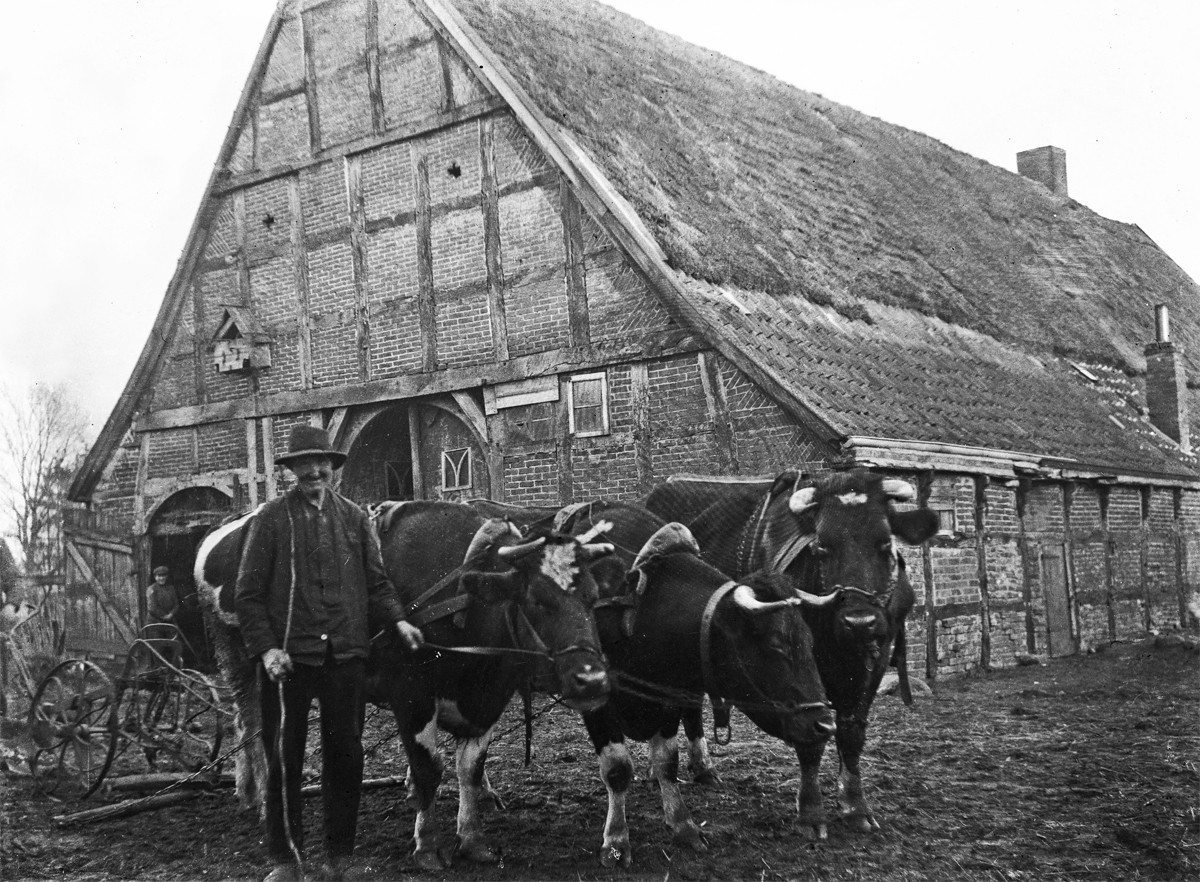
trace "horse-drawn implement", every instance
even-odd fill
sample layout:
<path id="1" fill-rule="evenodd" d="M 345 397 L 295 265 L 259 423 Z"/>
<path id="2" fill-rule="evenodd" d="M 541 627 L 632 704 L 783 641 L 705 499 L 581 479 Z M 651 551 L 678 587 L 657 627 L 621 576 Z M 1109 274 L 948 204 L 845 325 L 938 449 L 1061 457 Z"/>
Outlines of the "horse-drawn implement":
<path id="1" fill-rule="evenodd" d="M 33 750 L 28 759 L 31 772 L 46 792 L 73 792 L 84 798 L 96 792 L 107 778 L 151 771 L 189 774 L 203 771 L 218 774 L 221 743 L 229 716 L 216 683 L 204 673 L 180 667 L 179 639 L 173 625 L 148 625 L 123 653 L 111 659 L 67 658 L 56 664 L 40 681 L 33 692 L 27 719 Z"/>

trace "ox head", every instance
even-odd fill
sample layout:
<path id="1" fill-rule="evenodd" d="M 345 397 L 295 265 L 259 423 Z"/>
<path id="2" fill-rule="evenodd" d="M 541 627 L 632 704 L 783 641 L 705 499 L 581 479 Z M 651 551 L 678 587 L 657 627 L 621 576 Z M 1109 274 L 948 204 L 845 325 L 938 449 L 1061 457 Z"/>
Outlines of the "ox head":
<path id="1" fill-rule="evenodd" d="M 897 511 L 892 503 L 913 501 L 915 489 L 905 481 L 885 479 L 864 469 L 822 477 L 811 485 L 793 490 L 788 501 L 788 508 L 802 523 L 802 532 L 813 536 L 812 553 L 819 568 L 821 591 L 837 595 L 833 631 L 840 642 L 851 643 L 874 656 L 893 633 L 895 625 L 903 620 L 913 603 L 913 596 L 896 543 L 896 537 L 913 546 L 929 539 L 937 530 L 937 517 L 927 509 Z"/>
<path id="2" fill-rule="evenodd" d="M 706 689 L 731 701 L 766 732 L 799 748 L 823 745 L 836 728 L 815 663 L 811 633 L 801 613 L 802 606 L 828 604 L 834 600 L 796 591 L 786 576 L 759 572 L 736 584 L 702 559 L 692 533 L 680 523 L 667 523 L 650 538 L 637 556 L 630 578 L 653 585 L 661 597 L 675 595 L 674 584 L 685 583 L 701 589 L 700 596 L 710 598 L 698 625 L 701 636 L 699 651 Z M 666 634 L 681 628 L 696 630 L 681 606 L 677 623 L 662 623 Z"/>
<path id="3" fill-rule="evenodd" d="M 607 700 L 610 684 L 593 614 L 598 592 L 589 564 L 613 552 L 613 545 L 595 540 L 601 531 L 596 529 L 576 538 L 539 526 L 524 535 L 508 521 L 493 517 L 480 526 L 464 558 L 459 588 L 483 608 L 505 606 L 508 632 L 516 648 L 541 655 L 553 665 L 557 688 L 567 705 L 582 711 L 595 709 Z"/>

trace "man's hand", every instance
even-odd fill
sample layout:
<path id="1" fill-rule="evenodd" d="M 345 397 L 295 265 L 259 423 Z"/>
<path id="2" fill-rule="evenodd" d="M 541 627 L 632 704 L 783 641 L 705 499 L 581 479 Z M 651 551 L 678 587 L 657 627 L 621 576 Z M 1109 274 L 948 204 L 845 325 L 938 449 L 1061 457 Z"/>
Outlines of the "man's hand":
<path id="1" fill-rule="evenodd" d="M 406 621 L 400 621 L 396 623 L 396 629 L 401 641 L 409 651 L 415 651 L 424 645 L 424 638 L 420 629 Z"/>
<path id="2" fill-rule="evenodd" d="M 264 667 L 271 682 L 278 683 L 286 681 L 287 677 L 293 670 L 293 666 L 290 656 L 284 649 L 273 648 L 264 652 L 261 657 Z"/>

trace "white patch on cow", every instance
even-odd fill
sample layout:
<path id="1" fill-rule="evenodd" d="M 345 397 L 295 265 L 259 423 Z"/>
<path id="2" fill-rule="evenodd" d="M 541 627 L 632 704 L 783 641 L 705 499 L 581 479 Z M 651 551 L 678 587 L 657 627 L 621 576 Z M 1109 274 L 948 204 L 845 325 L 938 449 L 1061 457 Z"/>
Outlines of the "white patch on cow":
<path id="1" fill-rule="evenodd" d="M 837 497 L 843 505 L 850 506 L 861 505 L 867 503 L 869 497 L 864 493 L 850 491 Z"/>
<path id="2" fill-rule="evenodd" d="M 483 766 L 492 737 L 496 727 L 492 726 L 482 737 L 463 739 L 458 743 L 456 757 L 456 769 L 459 786 L 459 806 L 457 818 L 457 830 L 460 850 L 473 860 L 484 860 L 493 854 L 484 839 L 480 814 L 480 798 L 484 790 L 483 780 L 479 785 L 474 783 L 477 773 L 483 778 Z"/>
<path id="3" fill-rule="evenodd" d="M 233 590 L 234 585 L 210 585 L 204 577 L 204 570 L 208 557 L 222 540 L 241 527 L 261 510 L 265 502 L 246 515 L 219 527 L 203 539 L 197 551 L 193 572 L 198 598 L 205 605 L 227 626 L 236 627 L 238 623 L 235 613 L 223 611 L 219 602 L 221 590 Z"/>
<path id="4" fill-rule="evenodd" d="M 415 735 L 415 741 L 419 744 L 424 747 L 431 757 L 438 757 L 438 747 L 437 743 L 438 733 L 438 715 L 437 714 Z M 454 712 L 457 713 L 457 707 Z"/>
<path id="5" fill-rule="evenodd" d="M 437 704 L 436 719 L 444 725 L 449 727 L 460 726 L 469 726 L 468 722 L 461 712 L 456 702 L 449 699 L 438 699 Z"/>
<path id="6" fill-rule="evenodd" d="M 543 546 L 542 563 L 541 570 L 542 574 L 559 586 L 565 592 L 570 593 L 573 589 L 579 572 L 579 568 L 576 556 L 576 546 L 572 544 Z"/>

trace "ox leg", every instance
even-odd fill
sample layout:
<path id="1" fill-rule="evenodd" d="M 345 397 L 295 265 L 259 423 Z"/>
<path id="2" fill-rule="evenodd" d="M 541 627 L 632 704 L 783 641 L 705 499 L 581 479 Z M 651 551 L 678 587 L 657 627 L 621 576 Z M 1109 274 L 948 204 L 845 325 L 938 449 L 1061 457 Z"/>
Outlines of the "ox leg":
<path id="1" fill-rule="evenodd" d="M 802 833 L 807 839 L 825 840 L 828 836 L 828 831 L 819 779 L 819 774 L 824 744 L 797 747 L 796 750 L 801 770 L 800 786 L 797 793 L 797 810 Z"/>
<path id="2" fill-rule="evenodd" d="M 703 708 L 699 706 L 683 709 L 682 720 L 688 743 L 689 768 L 694 784 L 706 786 L 720 786 L 721 780 L 713 765 L 704 732 Z"/>
<path id="3" fill-rule="evenodd" d="M 436 716 L 432 714 L 428 722 L 415 737 L 405 734 L 405 727 L 400 727 L 409 761 L 409 769 L 407 774 L 408 800 L 416 810 L 414 837 L 415 847 L 414 858 L 422 869 L 441 872 L 449 864 L 439 852 L 440 830 L 435 811 L 436 792 L 442 776 L 443 766 L 438 754 Z"/>
<path id="4" fill-rule="evenodd" d="M 866 833 L 878 830 L 879 826 L 866 800 L 862 784 L 860 769 L 860 760 L 866 737 L 866 722 L 850 716 L 838 715 L 836 739 L 841 761 L 841 769 L 838 779 L 838 798 L 841 815 L 854 831 Z"/>
<path id="5" fill-rule="evenodd" d="M 617 865 L 624 867 L 632 866 L 633 859 L 626 814 L 626 794 L 633 777 L 633 765 L 626 744 L 622 741 L 605 745 L 599 752 L 599 766 L 602 779 L 606 787 L 608 798 L 608 808 L 604 828 L 601 849 L 601 862 L 604 867 L 611 868 Z"/>
<path id="6" fill-rule="evenodd" d="M 606 869 L 619 865 L 626 868 L 632 866 L 633 858 L 626 815 L 626 793 L 634 777 L 633 766 L 620 725 L 613 710 L 605 708 L 597 711 L 584 714 L 584 722 L 598 757 L 600 775 L 607 791 L 608 807 L 604 828 L 600 855 L 602 864 Z"/>
<path id="7" fill-rule="evenodd" d="M 469 860 L 482 863 L 497 863 L 499 858 L 486 841 L 482 830 L 480 805 L 481 797 L 492 792 L 484 770 L 487 753 L 495 728 L 495 725 L 479 738 L 462 739 L 457 743 L 456 766 L 459 785 L 459 806 L 457 819 L 458 853 Z"/>
<path id="8" fill-rule="evenodd" d="M 676 734 L 673 730 L 668 736 L 660 732 L 650 738 L 649 749 L 653 773 L 659 784 L 665 822 L 672 831 L 672 844 L 688 847 L 696 851 L 705 851 L 706 847 L 699 828 L 695 823 L 682 799 L 678 779 L 678 764 L 679 760 Z"/>

